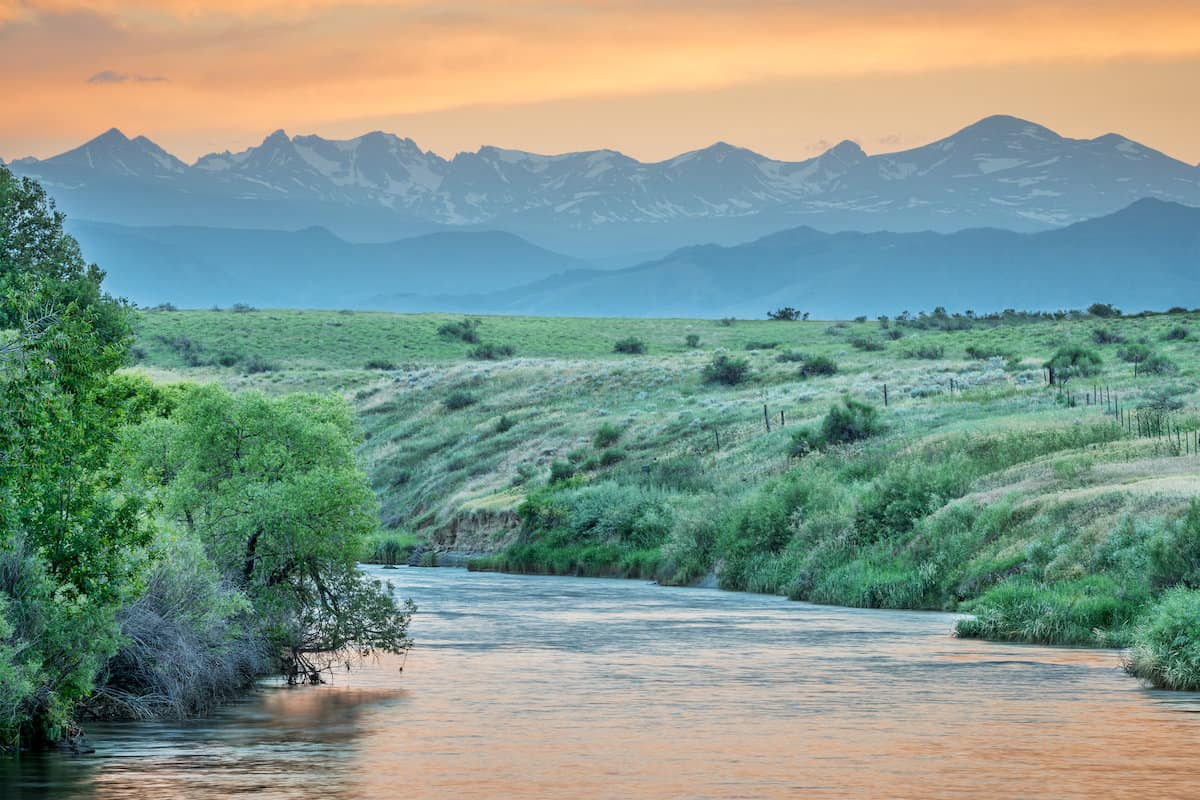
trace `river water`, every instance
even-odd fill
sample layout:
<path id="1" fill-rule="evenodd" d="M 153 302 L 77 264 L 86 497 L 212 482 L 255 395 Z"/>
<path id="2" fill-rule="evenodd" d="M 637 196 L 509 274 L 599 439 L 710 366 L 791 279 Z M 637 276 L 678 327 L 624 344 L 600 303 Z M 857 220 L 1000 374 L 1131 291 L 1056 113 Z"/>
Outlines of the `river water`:
<path id="1" fill-rule="evenodd" d="M 479 574 L 457 569 L 377 570 L 421 605 L 411 631 L 418 642 L 404 666 L 390 658 L 338 677 L 331 686 L 292 689 L 270 684 L 209 718 L 184 722 L 93 724 L 87 728 L 96 754 L 31 756 L 0 765 L 4 797 L 208 800 L 212 798 L 480 798 L 1111 797 L 1195 797 L 1200 789 L 1200 696 L 1148 691 L 1120 672 L 1116 653 L 961 641 L 951 637 L 952 614 L 864 611 L 804 605 L 773 597 L 652 586 L 642 582 Z"/>

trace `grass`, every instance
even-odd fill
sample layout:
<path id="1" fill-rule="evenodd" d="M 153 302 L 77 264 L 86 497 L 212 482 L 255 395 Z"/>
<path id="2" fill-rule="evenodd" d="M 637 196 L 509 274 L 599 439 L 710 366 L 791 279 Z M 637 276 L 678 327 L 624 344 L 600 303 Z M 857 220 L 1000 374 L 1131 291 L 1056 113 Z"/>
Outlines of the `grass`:
<path id="1" fill-rule="evenodd" d="M 159 380 L 198 379 L 278 393 L 312 389 L 342 392 L 355 405 L 365 433 L 361 451 L 380 499 L 385 536 L 397 531 L 405 544 L 480 554 L 474 568 L 587 575 L 625 575 L 686 584 L 714 575 L 723 587 L 854 606 L 964 610 L 974 614 L 958 633 L 997 639 L 1112 646 L 1146 641 L 1137 673 L 1166 684 L 1179 681 L 1145 665 L 1166 659 L 1147 624 L 1164 593 L 1191 580 L 1188 564 L 1200 564 L 1200 538 L 1185 537 L 1190 499 L 1200 494 L 1200 457 L 1195 456 L 1200 342 L 1175 330 L 1196 328 L 1200 313 L 1097 318 L 1079 315 L 1050 319 L 859 321 L 854 323 L 753 321 L 480 317 L 471 337 L 516 353 L 502 361 L 472 359 L 474 344 L 438 332 L 462 316 L 262 310 L 242 312 L 146 312 L 141 315 L 138 368 Z M 1174 436 L 1129 434 L 1106 412 L 1116 404 L 1161 434 L 1166 413 Z M 1151 372 L 1121 357 L 1136 346 L 1174 366 L 1171 372 Z M 735 383 L 710 380 L 705 368 L 723 361 L 746 365 Z M 1043 364 L 1057 360 L 1067 387 L 1046 387 Z M 614 353 L 614 341 L 644 342 L 645 353 Z M 826 432 L 831 407 L 847 418 Z M 812 436 L 806 448 L 795 445 L 802 429 Z M 863 428 L 868 436 L 833 434 Z"/>

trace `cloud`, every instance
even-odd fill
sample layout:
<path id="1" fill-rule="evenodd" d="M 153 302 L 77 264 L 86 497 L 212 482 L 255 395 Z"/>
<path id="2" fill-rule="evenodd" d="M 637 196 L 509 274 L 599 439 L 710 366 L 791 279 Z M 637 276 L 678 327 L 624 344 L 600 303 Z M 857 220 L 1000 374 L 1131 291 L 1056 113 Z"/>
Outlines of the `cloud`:
<path id="1" fill-rule="evenodd" d="M 129 80 L 128 74 L 118 72 L 111 70 L 104 70 L 94 74 L 86 80 L 91 84 L 114 84 L 123 83 Z"/>
<path id="2" fill-rule="evenodd" d="M 150 76 L 137 74 L 133 75 L 112 70 L 104 70 L 94 74 L 86 80 L 90 84 L 120 84 L 129 82 L 142 83 L 155 83 L 168 82 L 167 78 L 160 76 Z"/>

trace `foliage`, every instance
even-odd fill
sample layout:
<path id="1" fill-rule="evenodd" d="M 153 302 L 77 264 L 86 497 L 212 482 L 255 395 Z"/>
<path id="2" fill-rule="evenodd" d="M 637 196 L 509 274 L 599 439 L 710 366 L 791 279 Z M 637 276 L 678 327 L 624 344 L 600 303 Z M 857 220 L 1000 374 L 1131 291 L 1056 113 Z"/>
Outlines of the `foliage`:
<path id="1" fill-rule="evenodd" d="M 1092 376 L 1098 373 L 1103 364 L 1103 360 L 1099 354 L 1093 350 L 1079 345 L 1070 345 L 1059 348 L 1051 359 L 1043 365 L 1054 371 L 1057 380 L 1067 380 L 1074 377 L 1081 377 Z"/>
<path id="2" fill-rule="evenodd" d="M 593 436 L 593 445 L 598 449 L 603 449 L 611 446 L 617 443 L 623 434 L 623 429 L 619 426 L 609 422 L 606 422 L 599 427 Z"/>
<path id="3" fill-rule="evenodd" d="M 472 344 L 479 344 L 479 329 L 483 321 L 477 319 L 465 318 L 459 321 L 442 323 L 437 330 L 438 335 L 445 339 L 454 340 Z"/>
<path id="4" fill-rule="evenodd" d="M 644 341 L 636 337 L 627 337 L 616 342 L 613 347 L 614 353 L 629 354 L 644 354 L 647 349 Z"/>
<path id="5" fill-rule="evenodd" d="M 1111 304 L 1105 303 L 1093 303 L 1087 307 L 1087 314 L 1095 317 L 1106 318 L 1121 317 L 1121 311 Z"/>
<path id="6" fill-rule="evenodd" d="M 1127 671 L 1155 686 L 1167 689 L 1190 691 L 1200 690 L 1200 591 L 1181 587 L 1168 591 L 1153 607 L 1145 620 L 1135 632 L 1134 641 L 1126 662 Z"/>
<path id="7" fill-rule="evenodd" d="M 112 466 L 114 433 L 128 411 L 109 389 L 110 375 L 125 362 L 130 332 L 130 315 L 126 305 L 102 293 L 100 269 L 85 264 L 74 240 L 63 232 L 63 218 L 36 183 L 17 179 L 0 166 L 0 329 L 13 329 L 14 336 L 0 342 L 0 502 L 0 661 L 0 682 L 5 683 L 0 714 L 0 746 L 54 741 L 68 734 L 75 706 L 91 692 L 94 674 L 117 646 L 116 610 L 139 581 L 137 555 L 149 539 L 139 494 L 120 491 Z"/>
<path id="8" fill-rule="evenodd" d="M 510 345 L 499 345 L 489 343 L 482 344 L 468 351 L 468 357 L 477 360 L 500 360 L 504 358 L 512 357 L 516 352 L 515 348 Z"/>
<path id="9" fill-rule="evenodd" d="M 476 396 L 468 392 L 460 390 L 456 390 L 447 395 L 442 402 L 446 409 L 452 411 L 460 410 L 476 404 L 479 400 Z"/>
<path id="10" fill-rule="evenodd" d="M 728 386 L 735 386 L 743 382 L 749 377 L 750 367 L 749 362 L 745 359 L 733 357 L 724 353 L 717 353 L 703 370 L 703 380 L 708 383 L 717 383 Z"/>
<path id="11" fill-rule="evenodd" d="M 285 672 L 293 680 L 314 680 L 317 656 L 332 658 L 377 649 L 395 653 L 407 648 L 408 615 L 399 609 L 389 594 L 365 579 L 355 568 L 355 561 L 377 523 L 377 504 L 366 476 L 353 460 L 357 431 L 348 407 L 340 398 L 305 394 L 273 399 L 254 393 L 235 396 L 213 385 L 189 388 L 169 419 L 153 419 L 132 430 L 141 470 L 161 492 L 164 513 L 201 541 L 219 571 L 250 599 L 273 644 L 289 651 Z"/>
<path id="12" fill-rule="evenodd" d="M 807 320 L 809 316 L 809 312 L 802 312 L 790 306 L 786 306 L 767 312 L 767 319 L 775 321 L 790 321 Z"/>
<path id="13" fill-rule="evenodd" d="M 800 377 L 805 378 L 819 376 L 828 376 L 836 374 L 838 370 L 837 363 L 829 357 L 817 355 L 806 359 L 800 370 Z"/>
<path id="14" fill-rule="evenodd" d="M 690 333 L 685 336 L 685 346 L 690 349 L 694 349 L 700 346 L 700 337 L 698 334 Z"/>
<path id="15" fill-rule="evenodd" d="M 390 360 L 379 358 L 374 358 L 365 362 L 364 369 L 373 370 L 391 371 L 397 369 L 397 366 Z"/>

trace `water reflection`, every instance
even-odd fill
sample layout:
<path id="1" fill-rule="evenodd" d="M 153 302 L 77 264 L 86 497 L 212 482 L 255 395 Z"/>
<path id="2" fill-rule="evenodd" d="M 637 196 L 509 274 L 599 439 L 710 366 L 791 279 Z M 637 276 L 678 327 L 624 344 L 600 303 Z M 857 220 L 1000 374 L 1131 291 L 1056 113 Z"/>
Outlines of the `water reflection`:
<path id="1" fill-rule="evenodd" d="M 1199 718 L 1197 696 L 1146 691 L 1121 674 L 1113 652 L 973 643 L 948 637 L 954 618 L 944 614 L 871 612 L 804 606 L 774 598 L 656 587 L 634 582 L 522 577 L 417 569 L 384 572 L 423 608 L 413 626 L 418 643 L 401 675 L 395 660 L 385 660 L 319 688 L 268 688 L 205 721 L 90 726 L 96 756 L 27 758 L 1 774 L 10 796 L 116 798 L 319 797 L 804 797 L 872 796 L 945 797 L 1016 796 L 1094 797 L 1110 794 L 1192 797 Z"/>

